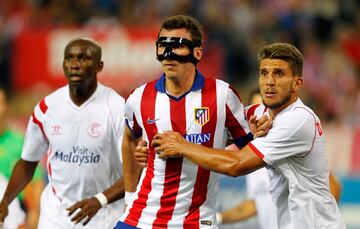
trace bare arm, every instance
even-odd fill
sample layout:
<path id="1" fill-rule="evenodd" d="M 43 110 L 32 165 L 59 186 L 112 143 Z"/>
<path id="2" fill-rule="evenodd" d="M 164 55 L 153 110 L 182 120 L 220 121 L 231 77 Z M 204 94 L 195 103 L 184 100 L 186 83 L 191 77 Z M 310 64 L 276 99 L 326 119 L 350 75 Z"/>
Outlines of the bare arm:
<path id="1" fill-rule="evenodd" d="M 178 133 L 174 132 L 166 132 L 163 134 L 159 134 L 155 135 L 152 145 L 155 147 L 155 151 L 159 153 L 159 158 L 165 158 L 169 156 L 183 156 L 189 159 L 196 164 L 204 168 L 220 173 L 231 176 L 240 176 L 245 175 L 265 166 L 265 162 L 257 156 L 255 152 L 248 146 L 243 147 L 240 151 L 233 151 L 209 148 L 201 145 L 188 142 Z"/>
<path id="2" fill-rule="evenodd" d="M 138 180 L 140 173 L 141 168 L 135 159 L 134 153 L 138 140 L 134 138 L 132 134 L 130 129 L 126 126 L 123 138 L 122 147 L 123 169 L 124 178 L 125 190 L 127 192 L 135 192 L 137 186 Z"/>
<path id="3" fill-rule="evenodd" d="M 83 222 L 83 225 L 86 225 L 96 214 L 101 207 L 102 207 L 100 202 L 99 201 L 96 197 L 92 197 L 85 199 L 78 202 L 66 209 L 69 211 L 68 215 L 71 216 L 77 209 L 81 209 L 75 216 L 71 218 L 71 221 L 75 223 L 76 224 L 78 223 L 86 217 L 87 217 L 86 221 Z M 123 177 L 122 177 L 117 181 L 109 188 L 104 191 L 103 192 L 106 198 L 108 203 L 111 203 L 124 197 L 125 190 Z"/>
<path id="4" fill-rule="evenodd" d="M 218 214 L 220 214 L 222 221 L 223 224 L 231 223 L 246 220 L 256 215 L 257 214 L 255 202 L 254 200 L 246 200 L 232 208 L 222 212 Z"/>
<path id="5" fill-rule="evenodd" d="M 0 225 L 2 224 L 4 220 L 8 213 L 8 207 L 9 205 L 12 201 L 25 187 L 31 180 L 38 162 L 31 162 L 20 159 L 16 164 L 14 168 L 9 182 L 3 197 L 0 203 Z"/>
<path id="6" fill-rule="evenodd" d="M 147 142 L 143 140 L 140 140 L 135 148 L 135 153 L 134 151 L 135 158 L 138 163 L 141 167 L 145 167 L 147 164 L 149 154 L 149 150 L 147 146 Z"/>
<path id="7" fill-rule="evenodd" d="M 120 177 L 112 186 L 105 190 L 101 193 L 97 194 L 94 196 L 77 202 L 71 206 L 67 208 L 68 216 L 71 216 L 77 209 L 82 209 L 76 213 L 70 220 L 76 224 L 86 218 L 82 225 L 87 225 L 90 221 L 102 207 L 113 202 L 122 198 L 125 196 L 125 192 L 124 177 Z M 124 162 L 123 165 L 124 167 Z"/>
<path id="8" fill-rule="evenodd" d="M 42 178 L 37 180 L 33 179 L 32 180 L 26 187 L 23 192 L 24 194 L 24 199 L 27 210 L 26 215 L 26 228 L 29 229 L 36 229 L 38 224 L 38 221 L 40 213 L 40 201 L 42 192 L 44 187 L 44 183 L 42 179 Z"/>

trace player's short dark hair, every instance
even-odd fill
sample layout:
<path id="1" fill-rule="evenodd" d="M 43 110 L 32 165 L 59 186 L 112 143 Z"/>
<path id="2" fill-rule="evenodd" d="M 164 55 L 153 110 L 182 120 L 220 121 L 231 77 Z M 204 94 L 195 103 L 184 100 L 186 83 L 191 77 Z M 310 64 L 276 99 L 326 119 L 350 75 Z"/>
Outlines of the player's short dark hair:
<path id="1" fill-rule="evenodd" d="M 280 59 L 285 61 L 289 63 L 290 68 L 291 68 L 294 75 L 302 76 L 303 74 L 303 63 L 304 61 L 303 56 L 299 50 L 294 46 L 288 43 L 272 43 L 274 44 L 267 45 L 263 47 L 262 48 L 259 53 L 258 58 L 258 62 L 260 65 L 260 61 L 267 58 L 272 59 Z"/>
<path id="2" fill-rule="evenodd" d="M 164 29 L 168 30 L 179 29 L 186 29 L 191 34 L 192 42 L 193 40 L 195 46 L 201 46 L 203 37 L 202 32 L 202 26 L 199 21 L 192 17 L 187 15 L 176 15 L 168 18 L 163 22 L 160 31 Z"/>
<path id="3" fill-rule="evenodd" d="M 79 37 L 75 38 L 68 42 L 68 43 L 65 48 L 65 51 L 72 45 L 75 43 L 79 42 L 83 42 L 87 44 L 93 51 L 93 52 L 96 56 L 97 60 L 100 61 L 102 56 L 102 49 L 98 42 L 95 40 L 89 37 L 81 36 L 83 37 Z"/>

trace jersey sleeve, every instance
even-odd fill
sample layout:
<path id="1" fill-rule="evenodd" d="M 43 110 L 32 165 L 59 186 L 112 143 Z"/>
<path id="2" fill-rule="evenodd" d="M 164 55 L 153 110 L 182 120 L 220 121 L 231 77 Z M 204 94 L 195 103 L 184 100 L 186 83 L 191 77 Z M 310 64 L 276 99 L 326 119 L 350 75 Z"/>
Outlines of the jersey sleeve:
<path id="1" fill-rule="evenodd" d="M 142 130 L 139 125 L 135 115 L 135 111 L 136 101 L 134 91 L 127 99 L 125 103 L 125 122 L 126 124 L 132 132 L 132 133 L 135 138 L 140 138 L 142 135 Z"/>
<path id="2" fill-rule="evenodd" d="M 38 104 L 37 104 L 29 120 L 25 135 L 22 153 L 21 158 L 27 161 L 39 161 L 44 155 L 49 147 L 48 140 L 45 133 L 44 129 L 45 111 L 44 107 L 45 101 L 43 100 Z"/>
<path id="3" fill-rule="evenodd" d="M 125 106 L 125 102 L 123 98 L 115 92 L 111 92 L 113 93 L 109 101 L 109 106 L 113 122 L 114 126 L 115 137 L 119 139 L 120 138 L 122 137 L 124 129 L 124 124 L 125 116 L 124 112 Z"/>
<path id="4" fill-rule="evenodd" d="M 263 159 L 266 163 L 271 165 L 290 157 L 295 156 L 305 156 L 311 151 L 315 138 L 316 132 L 315 125 L 316 121 L 314 116 L 305 112 L 289 112 L 289 114 L 284 114 L 280 119 L 274 120 L 273 126 L 266 136 L 254 139 L 249 145 L 256 154 Z"/>
<path id="5" fill-rule="evenodd" d="M 234 142 L 239 148 L 244 146 L 254 138 L 251 133 L 247 122 L 245 118 L 245 112 L 244 107 L 238 94 L 232 87 L 229 87 L 227 92 L 226 101 L 226 120 L 225 125 L 229 132 Z"/>

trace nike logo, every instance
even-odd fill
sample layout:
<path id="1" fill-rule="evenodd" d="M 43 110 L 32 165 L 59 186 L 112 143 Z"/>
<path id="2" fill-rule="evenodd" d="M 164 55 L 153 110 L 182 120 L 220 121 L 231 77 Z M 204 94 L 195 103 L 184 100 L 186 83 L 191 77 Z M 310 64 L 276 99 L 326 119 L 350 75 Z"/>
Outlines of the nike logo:
<path id="1" fill-rule="evenodd" d="M 152 123 L 153 125 L 156 121 L 160 120 L 160 118 L 156 119 L 152 119 L 148 118 L 147 120 L 147 124 L 151 125 Z"/>

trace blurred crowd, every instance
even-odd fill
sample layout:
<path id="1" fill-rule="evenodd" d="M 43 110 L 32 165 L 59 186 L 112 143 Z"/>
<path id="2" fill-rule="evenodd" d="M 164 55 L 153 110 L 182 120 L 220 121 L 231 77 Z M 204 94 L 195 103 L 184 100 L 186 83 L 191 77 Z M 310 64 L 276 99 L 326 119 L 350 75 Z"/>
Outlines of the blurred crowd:
<path id="1" fill-rule="evenodd" d="M 319 115 L 325 121 L 341 122 L 355 125 L 359 124 L 360 110 L 360 2 L 355 0 L 196 0 L 91 0 L 0 0 L 0 65 L 1 83 L 11 90 L 11 74 L 10 70 L 11 42 L 21 30 L 27 27 L 85 26 L 92 25 L 158 25 L 161 20 L 170 15 L 179 14 L 188 14 L 194 16 L 204 24 L 206 35 L 206 41 L 218 42 L 224 50 L 225 79 L 240 88 L 245 99 L 247 92 L 257 84 L 256 69 L 257 59 L 256 54 L 262 45 L 272 42 L 288 42 L 294 44 L 304 53 L 305 61 L 304 73 L 306 89 L 303 96 L 305 103 L 309 104 Z"/>

